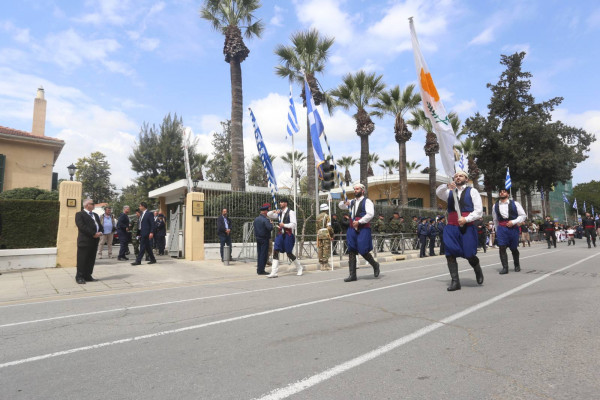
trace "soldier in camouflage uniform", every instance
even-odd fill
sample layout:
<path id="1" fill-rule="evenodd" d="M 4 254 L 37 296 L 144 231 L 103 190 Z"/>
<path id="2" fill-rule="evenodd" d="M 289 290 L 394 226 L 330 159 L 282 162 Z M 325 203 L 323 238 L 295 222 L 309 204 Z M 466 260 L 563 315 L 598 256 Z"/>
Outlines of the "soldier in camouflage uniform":
<path id="1" fill-rule="evenodd" d="M 371 225 L 372 229 L 375 234 L 377 246 L 377 252 L 383 252 L 385 237 L 384 235 L 387 231 L 387 227 L 384 218 L 383 214 L 379 214 L 378 219 Z"/>
<path id="2" fill-rule="evenodd" d="M 321 204 L 320 209 L 321 213 L 317 216 L 316 220 L 317 242 L 317 252 L 321 271 L 327 271 L 329 268 L 329 259 L 331 252 L 331 242 L 334 236 L 334 232 L 330 220 L 328 212 L 329 208 L 327 204 Z"/>
<path id="3" fill-rule="evenodd" d="M 388 232 L 392 234 L 392 239 L 391 254 L 400 254 L 399 249 L 400 240 L 401 234 L 404 230 L 403 221 L 398 212 L 394 212 L 393 217 L 389 224 L 389 228 Z"/>
<path id="4" fill-rule="evenodd" d="M 131 237 L 131 241 L 134 249 L 134 253 L 137 259 L 139 252 L 139 232 L 138 223 L 140 215 L 140 210 L 136 208 L 135 215 L 129 218 L 130 221 L 129 230 Z"/>

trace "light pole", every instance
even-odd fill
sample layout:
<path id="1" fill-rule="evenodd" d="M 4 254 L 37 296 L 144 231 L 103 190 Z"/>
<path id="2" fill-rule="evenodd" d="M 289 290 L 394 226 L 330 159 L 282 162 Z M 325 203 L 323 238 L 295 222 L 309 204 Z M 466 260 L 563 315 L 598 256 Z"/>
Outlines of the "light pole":
<path id="1" fill-rule="evenodd" d="M 72 164 L 67 167 L 70 178 L 70 181 L 73 181 L 73 177 L 77 168 L 77 167 Z"/>

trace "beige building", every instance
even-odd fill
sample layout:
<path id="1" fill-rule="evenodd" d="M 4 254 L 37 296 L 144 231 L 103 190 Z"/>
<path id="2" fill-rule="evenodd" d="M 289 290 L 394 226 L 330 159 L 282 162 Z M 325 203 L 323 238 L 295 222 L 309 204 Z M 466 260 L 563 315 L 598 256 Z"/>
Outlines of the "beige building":
<path id="1" fill-rule="evenodd" d="M 368 197 L 376 204 L 382 204 L 399 205 L 399 174 L 389 174 L 385 175 L 373 176 L 368 178 Z M 441 209 L 445 210 L 447 206 L 446 202 L 436 197 L 437 203 L 433 205 L 430 204 L 429 185 L 429 174 L 417 173 L 408 173 L 408 207 Z M 450 181 L 447 176 L 438 174 L 436 177 L 436 187 Z M 487 197 L 485 192 L 480 192 L 484 208 L 484 213 L 487 206 Z M 341 189 L 337 188 L 330 191 L 333 193 L 341 193 Z M 352 192 L 352 186 L 345 187 L 346 191 Z"/>
<path id="2" fill-rule="evenodd" d="M 0 192 L 22 187 L 35 187 L 51 191 L 53 180 L 53 167 L 65 143 L 59 139 L 45 136 L 46 101 L 44 97 L 44 89 L 39 87 L 34 103 L 32 132 L 28 132 L 0 126 Z"/>

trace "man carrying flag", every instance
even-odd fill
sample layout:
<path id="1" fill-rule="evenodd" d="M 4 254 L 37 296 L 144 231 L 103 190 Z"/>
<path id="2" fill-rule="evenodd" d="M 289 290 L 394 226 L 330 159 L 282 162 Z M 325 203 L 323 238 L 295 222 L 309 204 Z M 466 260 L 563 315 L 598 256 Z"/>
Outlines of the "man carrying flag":
<path id="1" fill-rule="evenodd" d="M 514 266 L 514 271 L 518 273 L 521 269 L 520 267 L 518 246 L 519 240 L 519 224 L 525 221 L 526 214 L 522 206 L 516 201 L 509 199 L 509 193 L 507 189 L 501 189 L 499 192 L 499 201 L 493 206 L 493 219 L 497 234 L 497 242 L 499 246 L 499 251 L 502 268 L 499 274 L 508 274 L 508 266 L 507 247 L 509 247 L 513 256 Z"/>
<path id="2" fill-rule="evenodd" d="M 288 208 L 288 199 L 284 197 L 280 199 L 280 209 L 268 212 L 267 216 L 271 219 L 278 220 L 278 232 L 274 244 L 273 258 L 271 272 L 267 277 L 270 278 L 276 278 L 277 276 L 279 264 L 279 252 L 285 252 L 290 260 L 293 261 L 297 269 L 297 275 L 300 276 L 303 274 L 303 267 L 292 252 L 295 244 L 295 239 L 294 230 L 296 229 L 297 223 L 296 215 L 294 211 Z"/>

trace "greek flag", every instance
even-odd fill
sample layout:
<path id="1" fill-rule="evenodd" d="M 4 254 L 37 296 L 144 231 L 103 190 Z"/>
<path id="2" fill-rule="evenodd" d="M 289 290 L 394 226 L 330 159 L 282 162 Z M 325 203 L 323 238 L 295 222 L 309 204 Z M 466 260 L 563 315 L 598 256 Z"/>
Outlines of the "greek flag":
<path id="1" fill-rule="evenodd" d="M 509 169 L 507 166 L 507 170 L 505 182 L 505 189 L 508 190 L 511 188 L 512 184 L 510 175 L 509 170 Z"/>
<path id="2" fill-rule="evenodd" d="M 256 141 L 257 147 L 258 152 L 263 166 L 266 174 L 268 178 L 269 183 L 274 190 L 277 191 L 277 184 L 275 175 L 272 164 L 265 145 L 258 125 L 254 115 L 251 109 L 249 108 L 250 115 L 254 129 L 254 133 Z"/>
<path id="3" fill-rule="evenodd" d="M 294 134 L 299 132 L 299 128 L 298 123 L 295 107 L 292 94 L 292 86 L 290 85 L 289 105 L 288 112 L 288 116 L 287 131 L 290 137 L 294 135 Z"/>
<path id="4" fill-rule="evenodd" d="M 577 202 L 576 197 L 573 204 L 573 209 L 577 210 L 578 206 L 577 208 Z"/>
<path id="5" fill-rule="evenodd" d="M 598 219 L 598 215 L 597 217 L 594 210 L 594 206 L 592 204 L 592 217 L 595 217 L 595 219 Z"/>
<path id="6" fill-rule="evenodd" d="M 583 208 L 584 213 L 586 213 L 587 212 L 586 207 L 586 203 L 584 199 Z"/>
<path id="7" fill-rule="evenodd" d="M 459 168 L 464 171 L 465 170 L 464 157 L 464 153 L 461 153 L 461 155 L 458 164 Z"/>
<path id="8" fill-rule="evenodd" d="M 320 137 L 324 130 L 324 126 L 317 108 L 312 97 L 311 91 L 305 75 L 305 89 L 307 112 L 309 123 L 314 155 L 315 159 L 315 164 L 321 175 L 321 166 L 324 162 L 324 157 L 320 141 Z"/>
<path id="9" fill-rule="evenodd" d="M 568 204 L 570 204 L 570 203 L 567 197 L 566 196 L 566 195 L 563 191 L 563 201 Z"/>

